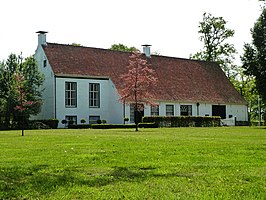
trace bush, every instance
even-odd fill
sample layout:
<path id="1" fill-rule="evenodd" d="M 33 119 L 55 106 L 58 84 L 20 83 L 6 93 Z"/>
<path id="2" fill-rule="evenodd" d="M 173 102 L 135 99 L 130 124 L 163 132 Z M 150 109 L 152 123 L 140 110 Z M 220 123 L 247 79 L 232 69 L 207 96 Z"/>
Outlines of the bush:
<path id="1" fill-rule="evenodd" d="M 152 117 L 143 117 L 143 122 L 148 123 L 154 123 L 158 124 L 159 127 L 213 127 L 220 126 L 220 122 L 221 118 L 219 117 L 214 117 L 208 116 L 204 117 L 200 116 L 156 116 Z"/>
<path id="2" fill-rule="evenodd" d="M 156 123 L 139 123 L 138 126 L 140 128 L 158 128 L 158 124 Z"/>
<path id="3" fill-rule="evenodd" d="M 85 125 L 86 121 L 85 119 L 81 119 L 80 121 L 83 125 L 84 123 Z"/>
<path id="4" fill-rule="evenodd" d="M 127 125 L 123 124 L 92 124 L 91 127 L 93 129 L 108 129 L 123 128 L 134 128 L 137 126 L 134 124 L 125 124 Z"/>
<path id="5" fill-rule="evenodd" d="M 31 123 L 33 123 L 33 124 L 37 122 L 40 122 L 48 126 L 53 129 L 56 129 L 58 126 L 59 120 L 57 119 L 49 119 L 47 120 L 32 120 Z"/>
<path id="6" fill-rule="evenodd" d="M 86 129 L 91 128 L 91 124 L 71 124 L 73 125 L 68 125 L 68 128 L 73 129 Z"/>

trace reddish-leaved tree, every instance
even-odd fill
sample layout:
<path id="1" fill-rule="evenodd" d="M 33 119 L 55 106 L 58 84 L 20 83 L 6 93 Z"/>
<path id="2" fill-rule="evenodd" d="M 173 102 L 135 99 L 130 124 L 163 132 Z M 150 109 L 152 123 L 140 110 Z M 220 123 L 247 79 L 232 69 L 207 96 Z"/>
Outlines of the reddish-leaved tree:
<path id="1" fill-rule="evenodd" d="M 19 112 L 20 118 L 20 124 L 22 132 L 22 136 L 24 136 L 24 126 L 26 114 L 29 108 L 33 106 L 34 104 L 34 102 L 32 101 L 28 101 L 27 98 L 27 93 L 25 87 L 25 79 L 23 75 L 19 74 L 15 74 L 15 79 L 16 83 L 15 85 L 15 89 L 17 100 L 17 104 L 14 108 L 14 110 Z"/>
<path id="2" fill-rule="evenodd" d="M 139 51 L 134 51 L 130 57 L 128 67 L 127 65 L 128 70 L 126 74 L 121 75 L 120 77 L 123 81 L 123 87 L 120 91 L 120 101 L 126 104 L 134 103 L 134 115 L 136 127 L 136 131 L 138 131 L 139 116 L 141 111 L 143 111 L 145 105 L 155 105 L 154 100 L 154 96 L 152 92 L 151 93 L 152 88 L 155 88 L 158 81 L 158 79 L 154 70 L 150 68 L 150 66 L 147 61 Z"/>

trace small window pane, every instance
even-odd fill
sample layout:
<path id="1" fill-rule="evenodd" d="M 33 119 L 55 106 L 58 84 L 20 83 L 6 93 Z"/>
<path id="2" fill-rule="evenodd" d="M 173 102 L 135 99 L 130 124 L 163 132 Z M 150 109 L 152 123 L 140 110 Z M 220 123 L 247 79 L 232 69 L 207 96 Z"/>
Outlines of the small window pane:
<path id="1" fill-rule="evenodd" d="M 183 116 L 192 116 L 192 105 L 181 105 L 180 108 L 180 115 Z"/>
<path id="2" fill-rule="evenodd" d="M 157 106 L 151 106 L 151 116 L 159 116 L 159 105 L 155 105 Z"/>
<path id="3" fill-rule="evenodd" d="M 166 116 L 174 116 L 174 105 L 166 105 Z"/>
<path id="4" fill-rule="evenodd" d="M 89 107 L 93 107 L 98 108 L 100 107 L 100 84 L 98 83 L 90 83 L 89 86 Z"/>
<path id="5" fill-rule="evenodd" d="M 75 82 L 66 82 L 65 85 L 65 106 L 68 107 L 76 107 L 77 105 L 77 83 Z"/>

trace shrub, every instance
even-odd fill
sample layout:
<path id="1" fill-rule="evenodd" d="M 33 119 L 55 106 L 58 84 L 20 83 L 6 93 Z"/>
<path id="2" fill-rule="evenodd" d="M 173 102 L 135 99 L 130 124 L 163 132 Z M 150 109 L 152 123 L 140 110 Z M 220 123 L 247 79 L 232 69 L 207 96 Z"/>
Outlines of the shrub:
<path id="1" fill-rule="evenodd" d="M 158 124 L 156 123 L 139 123 L 138 126 L 140 128 L 158 128 Z"/>
<path id="2" fill-rule="evenodd" d="M 85 119 L 81 119 L 80 121 L 83 125 L 84 123 L 85 125 L 86 121 Z"/>
<path id="3" fill-rule="evenodd" d="M 71 124 L 73 125 L 68 125 L 68 128 L 73 129 L 86 129 L 91 128 L 91 124 Z"/>
<path id="4" fill-rule="evenodd" d="M 91 127 L 93 129 L 108 129 L 123 128 L 134 128 L 137 126 L 134 124 L 125 124 L 127 125 L 123 124 L 92 124 Z"/>
<path id="5" fill-rule="evenodd" d="M 97 122 L 97 124 L 101 124 L 102 122 L 102 120 L 98 119 Z"/>
<path id="6" fill-rule="evenodd" d="M 220 126 L 220 122 L 221 118 L 219 117 L 214 117 L 208 116 L 204 117 L 200 116 L 155 116 L 153 117 L 143 117 L 143 122 L 148 123 L 153 123 L 151 122 L 158 124 L 159 127 L 211 127 Z"/>
<path id="7" fill-rule="evenodd" d="M 57 119 L 50 119 L 46 120 L 32 120 L 31 122 L 32 124 L 38 122 L 40 122 L 48 126 L 53 129 L 56 129 L 58 126 L 59 120 Z M 44 127 L 46 126 L 41 126 Z M 34 124 L 33 126 L 35 126 Z"/>
<path id="8" fill-rule="evenodd" d="M 69 120 L 68 123 L 68 125 L 73 125 L 74 124 L 74 120 Z"/>

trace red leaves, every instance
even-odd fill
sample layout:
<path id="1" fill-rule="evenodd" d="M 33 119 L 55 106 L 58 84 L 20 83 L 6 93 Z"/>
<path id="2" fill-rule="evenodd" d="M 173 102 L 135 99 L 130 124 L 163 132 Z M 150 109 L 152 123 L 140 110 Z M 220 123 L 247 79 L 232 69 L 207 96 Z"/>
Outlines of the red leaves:
<path id="1" fill-rule="evenodd" d="M 155 72 L 147 62 L 147 60 L 142 58 L 142 54 L 138 52 L 134 52 L 130 57 L 128 69 L 127 73 L 120 76 L 120 77 L 124 82 L 122 89 L 120 92 L 121 98 L 119 99 L 123 102 L 128 103 L 134 103 L 137 105 L 142 103 L 143 104 L 154 104 L 153 101 L 154 96 L 151 92 L 151 89 L 155 87 L 157 83 L 157 77 L 155 76 Z"/>
<path id="2" fill-rule="evenodd" d="M 24 76 L 20 74 L 16 74 L 15 77 L 15 81 L 17 82 L 15 87 L 16 89 L 17 95 L 17 99 L 19 103 L 19 105 L 16 105 L 14 108 L 14 110 L 21 112 L 25 111 L 25 110 L 35 104 L 34 103 L 33 101 L 27 101 L 26 98 L 26 92 L 24 88 L 24 84 L 25 80 Z"/>

